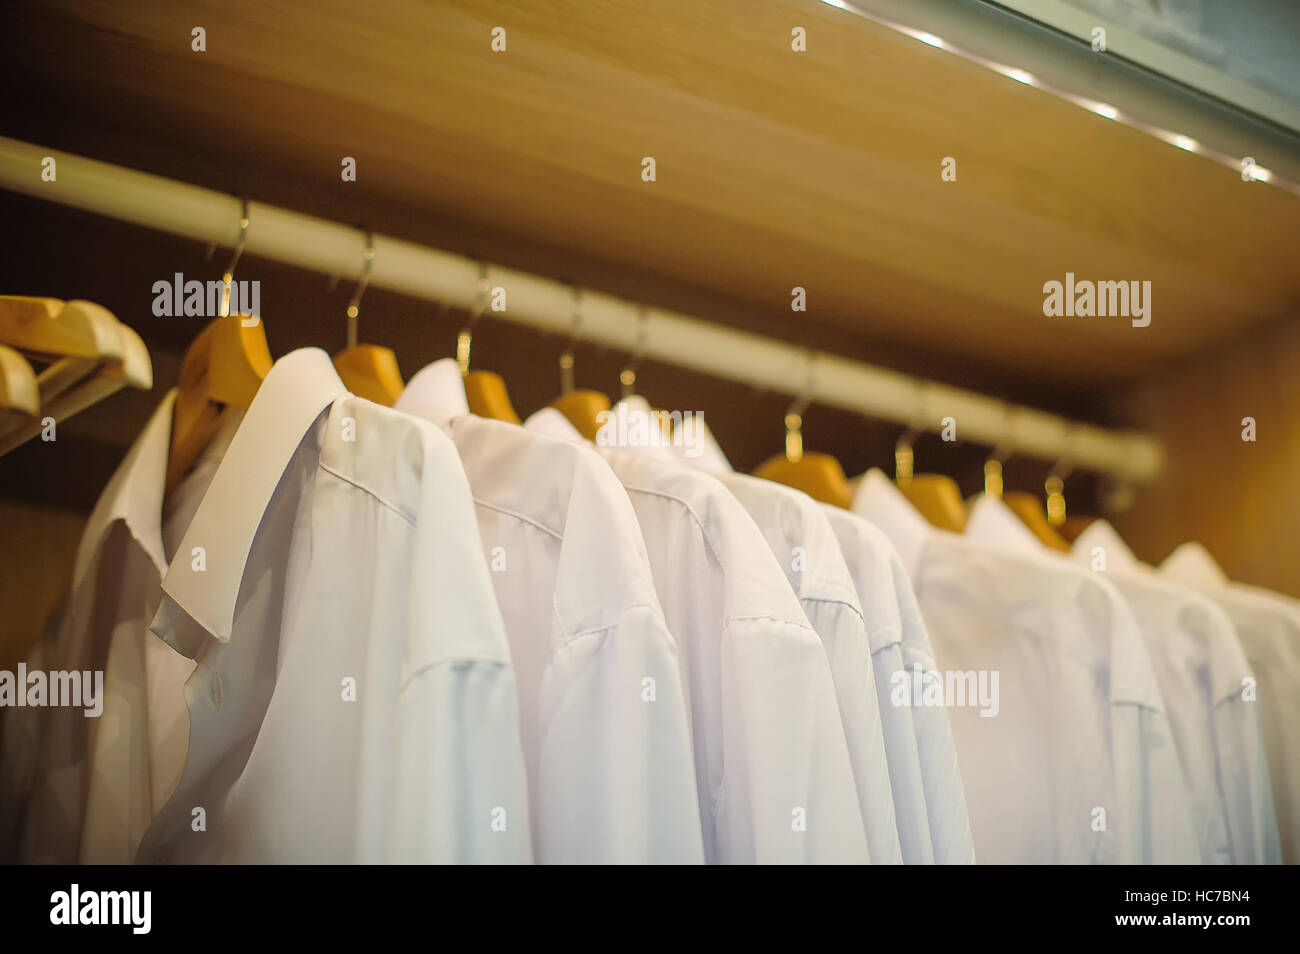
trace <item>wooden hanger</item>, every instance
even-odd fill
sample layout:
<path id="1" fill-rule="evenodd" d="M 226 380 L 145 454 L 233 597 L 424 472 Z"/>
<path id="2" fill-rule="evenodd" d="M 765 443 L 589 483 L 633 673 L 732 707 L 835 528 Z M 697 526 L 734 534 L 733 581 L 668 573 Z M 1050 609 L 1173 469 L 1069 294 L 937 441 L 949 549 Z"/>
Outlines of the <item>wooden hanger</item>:
<path id="1" fill-rule="evenodd" d="M 30 422 L 39 415 L 39 391 L 36 374 L 31 365 L 18 351 L 0 344 L 0 434 L 6 433 Z"/>
<path id="2" fill-rule="evenodd" d="M 222 315 L 209 323 L 190 344 L 182 361 L 173 413 L 171 441 L 165 479 L 165 493 L 170 493 L 180 482 L 216 434 L 228 409 L 245 410 L 250 407 L 272 364 L 263 323 L 259 316 L 230 315 L 229 289 L 233 282 L 235 269 L 243 253 L 250 221 L 247 200 L 243 198 L 239 237 L 230 262 L 222 275 L 227 288 L 221 309 Z"/>
<path id="3" fill-rule="evenodd" d="M 1041 542 L 1053 549 L 1063 552 L 1070 552 L 1070 545 L 1048 521 L 1043 507 L 1036 496 L 1023 492 L 1011 492 L 1004 494 L 1004 502 L 1020 519 Z"/>
<path id="4" fill-rule="evenodd" d="M 120 342 L 121 361 L 104 366 L 100 372 L 85 379 L 77 386 L 57 394 L 41 392 L 42 417 L 53 417 L 56 421 L 65 419 L 98 402 L 125 386 L 141 390 L 152 389 L 152 366 L 146 347 L 136 331 L 119 322 L 116 329 Z"/>
<path id="5" fill-rule="evenodd" d="M 394 352 L 388 348 L 375 345 L 361 344 L 352 346 L 336 354 L 333 360 L 334 366 L 344 384 L 350 392 L 373 402 L 391 407 L 395 404 L 405 387 Z"/>
<path id="6" fill-rule="evenodd" d="M 755 476 L 781 483 L 802 491 L 817 500 L 846 509 L 852 505 L 852 491 L 840 462 L 832 455 L 816 452 L 803 454 L 798 460 L 791 461 L 783 454 L 774 455 L 760 465 L 754 472 Z"/>
<path id="7" fill-rule="evenodd" d="M 146 390 L 152 387 L 152 371 L 148 353 L 139 337 L 102 307 L 90 302 L 19 296 L 0 296 L 0 339 L 14 352 L 49 363 L 34 377 L 41 418 L 64 420 L 126 385 Z M 0 453 L 4 453 L 42 432 L 39 420 L 10 419 L 0 433 Z M 9 362 L 5 375 L 16 380 L 27 378 L 14 362 Z"/>
<path id="8" fill-rule="evenodd" d="M 251 405 L 261 383 L 269 372 L 272 362 L 262 321 L 246 325 L 247 317 L 237 315 L 213 320 L 207 325 L 187 350 L 182 363 L 173 418 L 172 437 L 164 491 L 170 492 L 181 480 L 219 429 L 222 417 L 228 407 L 246 409 Z"/>
<path id="9" fill-rule="evenodd" d="M 334 366 L 345 386 L 354 394 L 379 404 L 392 407 L 405 388 L 395 355 L 391 349 L 375 345 L 357 343 L 357 326 L 361 299 L 367 287 L 375 255 L 372 234 L 367 232 L 362 276 L 347 309 L 348 347 L 334 357 Z"/>
<path id="10" fill-rule="evenodd" d="M 594 441 L 599 430 L 598 415 L 610 410 L 610 402 L 607 396 L 597 391 L 575 389 L 574 382 L 575 347 L 581 325 L 581 291 L 575 287 L 573 294 L 573 321 L 569 342 L 559 359 L 561 378 L 561 394 L 549 405 L 560 411 L 586 439 Z"/>
<path id="11" fill-rule="evenodd" d="M 914 475 L 910 480 L 897 484 L 900 490 L 920 513 L 935 527 L 959 533 L 964 529 L 968 514 L 959 486 L 953 478 L 937 474 Z"/>
<path id="12" fill-rule="evenodd" d="M 505 382 L 500 375 L 485 371 L 469 371 L 464 378 L 467 402 L 472 413 L 481 417 L 504 421 L 518 425 L 521 421 L 512 404 Z"/>
<path id="13" fill-rule="evenodd" d="M 551 402 L 551 406 L 562 412 L 582 435 L 589 440 L 595 441 L 599 429 L 598 414 L 610 411 L 611 405 L 607 396 L 597 391 L 580 389 L 564 393 Z"/>
<path id="14" fill-rule="evenodd" d="M 505 382 L 500 375 L 486 371 L 469 371 L 469 365 L 473 331 L 487 304 L 490 287 L 486 266 L 480 263 L 478 290 L 466 324 L 458 334 L 456 360 L 464 382 L 467 403 L 471 413 L 478 416 L 519 425 L 521 421 L 513 406 Z"/>
<path id="15" fill-rule="evenodd" d="M 43 396 L 48 399 L 58 396 L 103 367 L 119 363 L 123 360 L 122 340 L 118 332 L 119 322 L 110 312 L 90 302 L 19 296 L 0 296 L 0 341 L 29 357 L 49 363 L 38 376 Z"/>
<path id="16" fill-rule="evenodd" d="M 810 402 L 805 397 L 795 400 L 785 415 L 786 437 L 785 453 L 772 456 L 754 471 L 755 476 L 781 483 L 802 491 L 817 500 L 846 509 L 851 507 L 853 496 L 852 488 L 839 461 L 834 456 L 823 453 L 804 453 L 801 433 L 802 415 Z"/>
<path id="17" fill-rule="evenodd" d="M 913 441 L 916 430 L 910 427 L 899 439 L 895 448 L 895 480 L 898 488 L 911 503 L 933 526 L 953 532 L 960 532 L 964 529 L 967 518 L 967 510 L 958 485 L 952 478 L 937 474 L 913 475 L 914 458 Z"/>

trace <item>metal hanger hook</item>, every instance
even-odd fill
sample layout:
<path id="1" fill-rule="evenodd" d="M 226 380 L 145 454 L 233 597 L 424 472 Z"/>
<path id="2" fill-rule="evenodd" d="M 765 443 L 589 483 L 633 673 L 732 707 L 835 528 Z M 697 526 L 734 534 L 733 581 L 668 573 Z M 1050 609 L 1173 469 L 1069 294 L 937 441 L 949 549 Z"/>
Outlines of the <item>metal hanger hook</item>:
<path id="1" fill-rule="evenodd" d="M 1062 455 L 1052 467 L 1044 483 L 1046 498 L 1045 503 L 1048 521 L 1051 526 L 1058 527 L 1064 524 L 1066 519 L 1066 503 L 1064 495 L 1064 482 L 1074 469 L 1071 453 L 1076 437 L 1076 425 L 1072 424 L 1067 429 Z"/>
<path id="2" fill-rule="evenodd" d="M 793 463 L 799 462 L 803 456 L 802 421 L 807 409 L 813 401 L 816 391 L 815 367 L 816 363 L 816 353 L 809 349 L 806 358 L 806 379 L 804 391 L 797 396 L 788 408 L 784 417 L 786 432 L 786 443 L 785 452 L 787 460 Z"/>
<path id="3" fill-rule="evenodd" d="M 235 269 L 241 257 L 246 245 L 247 233 L 250 223 L 248 199 L 241 195 L 241 216 L 239 222 L 239 235 L 232 254 L 232 258 L 223 273 L 223 289 L 220 313 L 220 317 L 228 317 L 230 312 L 231 289 Z"/>
<path id="4" fill-rule="evenodd" d="M 634 394 L 638 370 L 646 350 L 649 317 L 648 309 L 642 304 L 638 309 L 638 328 L 636 342 L 634 349 L 629 356 L 628 361 L 620 372 L 621 396 L 626 399 Z"/>
<path id="5" fill-rule="evenodd" d="M 490 287 L 487 266 L 481 261 L 478 265 L 479 278 L 477 282 L 475 295 L 467 320 L 457 337 L 457 364 L 462 375 L 468 374 L 470 355 L 473 333 L 478 321 L 486 309 L 490 292 Z"/>
<path id="6" fill-rule="evenodd" d="M 560 354 L 559 363 L 561 375 L 561 394 L 570 394 L 574 389 L 574 373 L 575 359 L 574 350 L 579 334 L 582 322 L 581 303 L 581 290 L 575 286 L 573 293 L 573 318 L 569 340 L 564 351 Z"/>
<path id="7" fill-rule="evenodd" d="M 912 479 L 914 472 L 914 442 L 924 431 L 923 421 L 926 408 L 926 396 L 928 392 L 928 383 L 920 380 L 915 387 L 916 397 L 912 421 L 896 441 L 895 450 L 895 482 L 906 483 Z"/>
<path id="8" fill-rule="evenodd" d="M 357 329 L 359 313 L 359 305 L 368 285 L 375 255 L 373 236 L 371 230 L 365 229 L 366 246 L 363 262 L 362 274 L 347 308 L 347 345 L 349 349 L 356 347 L 357 341 Z"/>
<path id="9" fill-rule="evenodd" d="M 984 489 L 987 496 L 1001 499 L 1004 491 L 1003 474 L 1003 465 L 1014 453 L 1011 422 L 1015 410 L 1008 404 L 1002 403 L 1004 424 L 1001 435 L 984 464 Z"/>

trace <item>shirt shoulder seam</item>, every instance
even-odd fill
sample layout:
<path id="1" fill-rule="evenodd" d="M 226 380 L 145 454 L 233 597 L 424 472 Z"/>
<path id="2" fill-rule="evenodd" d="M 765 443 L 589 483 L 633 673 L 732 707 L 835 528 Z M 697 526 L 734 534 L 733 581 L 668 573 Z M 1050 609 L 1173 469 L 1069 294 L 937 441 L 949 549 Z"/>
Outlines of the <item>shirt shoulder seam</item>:
<path id="1" fill-rule="evenodd" d="M 500 514 L 511 517 L 546 533 L 562 543 L 563 534 L 534 519 L 510 509 L 484 500 L 475 494 L 473 498 L 476 505 Z"/>
<path id="2" fill-rule="evenodd" d="M 319 468 L 339 480 L 363 492 L 387 509 L 394 513 L 412 528 L 416 526 L 415 515 L 407 512 L 402 508 L 390 502 L 371 488 L 353 479 L 338 472 L 320 459 L 317 463 Z"/>
<path id="3" fill-rule="evenodd" d="M 676 495 L 631 484 L 624 484 L 625 489 L 629 492 L 636 492 L 670 501 L 685 509 L 700 531 L 701 536 L 714 560 L 721 566 L 722 561 L 712 541 L 703 521 L 689 502 Z"/>

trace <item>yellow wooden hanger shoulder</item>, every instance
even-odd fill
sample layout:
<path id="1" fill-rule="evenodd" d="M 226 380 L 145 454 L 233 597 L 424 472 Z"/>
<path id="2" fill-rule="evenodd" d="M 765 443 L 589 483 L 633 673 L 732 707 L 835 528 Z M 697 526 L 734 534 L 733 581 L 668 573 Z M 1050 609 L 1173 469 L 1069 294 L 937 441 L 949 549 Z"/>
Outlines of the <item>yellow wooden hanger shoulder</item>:
<path id="1" fill-rule="evenodd" d="M 803 451 L 802 416 L 809 402 L 807 398 L 798 398 L 785 413 L 784 422 L 786 430 L 785 453 L 772 456 L 754 471 L 755 476 L 781 483 L 802 491 L 817 500 L 846 509 L 852 506 L 853 490 L 838 459 L 826 453 L 807 453 Z"/>
<path id="2" fill-rule="evenodd" d="M 52 417 L 56 420 L 63 420 L 106 398 L 124 386 L 140 390 L 150 390 L 153 382 L 151 361 L 146 347 L 137 332 L 119 322 L 116 329 L 120 341 L 121 361 L 102 370 L 86 379 L 78 386 L 51 397 L 42 396 L 42 416 Z"/>
<path id="3" fill-rule="evenodd" d="M 272 363 L 262 321 L 246 324 L 247 318 L 231 316 L 215 319 L 206 326 L 187 350 L 182 363 L 173 417 L 172 438 L 165 483 L 166 491 L 174 489 L 218 431 L 225 407 L 249 408 Z"/>
<path id="4" fill-rule="evenodd" d="M 920 474 L 898 483 L 898 488 L 912 504 L 933 526 L 954 532 L 961 532 L 966 525 L 967 511 L 958 484 L 952 478 L 937 474 Z"/>
<path id="5" fill-rule="evenodd" d="M 1004 494 L 1004 502 L 1034 534 L 1040 541 L 1052 549 L 1067 552 L 1071 549 L 1069 544 L 1048 521 L 1042 505 L 1035 496 L 1024 492 L 1009 492 Z"/>
<path id="6" fill-rule="evenodd" d="M 559 396 L 552 402 L 551 406 L 561 411 L 581 434 L 589 440 L 595 441 L 600 427 L 598 416 L 602 413 L 609 411 L 611 406 L 608 397 L 601 392 L 578 389 Z"/>
<path id="7" fill-rule="evenodd" d="M 60 358 L 77 358 L 96 361 L 121 359 L 121 342 L 117 332 L 118 321 L 104 308 L 85 301 L 64 302 L 57 299 L 20 296 L 0 296 L 0 341 L 19 351 L 53 361 Z"/>
<path id="8" fill-rule="evenodd" d="M 347 389 L 354 394 L 376 403 L 392 407 L 403 392 L 405 386 L 394 353 L 391 349 L 376 345 L 360 344 L 344 350 L 334 357 L 334 366 Z"/>
<path id="9" fill-rule="evenodd" d="M 60 421 L 109 396 L 124 385 L 147 390 L 152 386 L 152 370 L 148 352 L 138 335 L 102 307 L 90 302 L 19 296 L 0 296 L 0 338 L 11 350 L 49 363 L 35 378 L 37 397 L 41 416 Z M 39 421 L 16 421 L 10 415 L 0 433 L 0 454 L 40 433 Z M 23 371 L 10 360 L 4 373 L 6 378 L 25 381 L 32 368 Z"/>
<path id="10" fill-rule="evenodd" d="M 352 393 L 371 401 L 390 407 L 394 405 L 405 387 L 394 352 L 388 348 L 375 345 L 360 344 L 341 352 L 333 358 L 335 367 L 345 385 Z"/>
<path id="11" fill-rule="evenodd" d="M 39 392 L 36 375 L 30 363 L 18 351 L 0 344 L 0 408 L 6 417 L 16 414 L 20 417 L 36 417 L 39 412 Z"/>
<path id="12" fill-rule="evenodd" d="M 477 416 L 504 421 L 518 425 L 521 421 L 513 406 L 505 383 L 502 377 L 496 373 L 485 371 L 469 371 L 464 378 L 467 402 L 471 412 Z"/>
<path id="13" fill-rule="evenodd" d="M 259 320 L 255 323 L 245 324 L 248 319 L 242 315 L 216 319 L 210 324 L 211 334 L 205 386 L 209 400 L 246 409 L 251 405 L 262 382 L 270 370 L 272 363 L 263 323 Z"/>
<path id="14" fill-rule="evenodd" d="M 851 507 L 853 494 L 841 464 L 833 455 L 815 452 L 802 454 L 798 461 L 790 461 L 785 454 L 774 455 L 753 471 L 756 476 L 787 485 L 802 491 L 817 500 L 847 509 Z"/>

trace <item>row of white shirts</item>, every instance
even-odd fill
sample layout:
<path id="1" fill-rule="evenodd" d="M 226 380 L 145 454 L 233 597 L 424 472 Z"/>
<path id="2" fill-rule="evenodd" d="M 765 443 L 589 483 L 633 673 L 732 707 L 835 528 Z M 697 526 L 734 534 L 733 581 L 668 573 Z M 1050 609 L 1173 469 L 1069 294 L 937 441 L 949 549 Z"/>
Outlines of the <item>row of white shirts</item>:
<path id="1" fill-rule="evenodd" d="M 1300 739 L 1300 604 L 1221 581 L 1201 551 L 1182 550 L 1158 573 L 1139 564 L 1105 523 L 1094 524 L 1076 544 L 1076 560 L 1046 551 L 996 499 L 977 501 L 965 536 L 933 530 L 878 470 L 859 482 L 852 512 L 819 504 L 795 490 L 729 471 L 720 453 L 691 460 L 667 448 L 595 448 L 549 408 L 520 427 L 468 415 L 454 361 L 437 362 L 414 377 L 393 410 L 347 394 L 324 351 L 304 348 L 277 361 L 243 419 L 232 415 L 180 488 L 162 493 L 175 394 L 168 394 L 102 495 L 83 538 L 66 607 L 27 662 L 29 670 L 104 670 L 106 700 L 99 719 L 72 708 L 8 709 L 0 749 L 0 860 L 107 863 L 176 862 L 1251 863 L 1300 858 Z M 955 673 L 997 674 L 997 706 L 929 704 L 927 691 L 898 693 L 911 675 L 949 704 Z"/>

